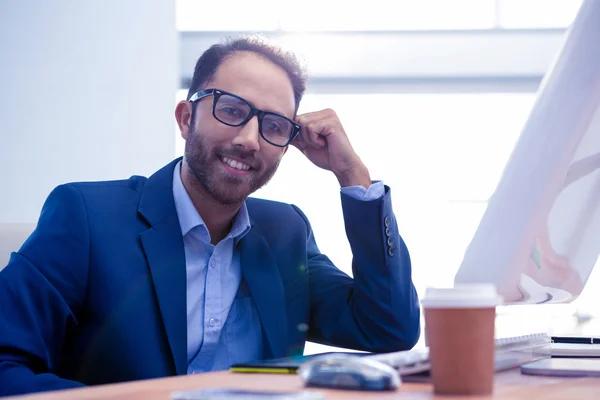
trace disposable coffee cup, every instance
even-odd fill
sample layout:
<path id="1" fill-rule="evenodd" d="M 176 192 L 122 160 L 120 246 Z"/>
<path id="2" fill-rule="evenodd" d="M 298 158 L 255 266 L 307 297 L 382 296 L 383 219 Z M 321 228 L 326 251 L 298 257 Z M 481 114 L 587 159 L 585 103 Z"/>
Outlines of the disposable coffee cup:
<path id="1" fill-rule="evenodd" d="M 496 307 L 502 303 L 502 298 L 498 295 L 494 285 L 482 284 L 470 284 L 440 289 L 432 288 L 428 289 L 421 303 L 424 311 L 426 343 L 429 348 L 433 385 L 435 394 L 468 395 L 487 395 L 493 392 L 494 379 L 495 347 L 494 338 Z"/>

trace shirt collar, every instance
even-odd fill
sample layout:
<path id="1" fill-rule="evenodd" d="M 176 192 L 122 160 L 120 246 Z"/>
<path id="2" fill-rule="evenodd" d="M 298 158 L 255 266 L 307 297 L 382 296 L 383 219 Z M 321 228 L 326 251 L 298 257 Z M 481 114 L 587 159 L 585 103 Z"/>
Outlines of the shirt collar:
<path id="1" fill-rule="evenodd" d="M 175 205 L 181 229 L 182 235 L 185 236 L 193 229 L 201 226 L 208 233 L 205 223 L 193 204 L 191 199 L 185 188 L 181 179 L 181 167 L 182 161 L 179 161 L 174 168 L 173 179 L 173 193 Z M 250 229 L 251 225 L 246 203 L 244 202 L 234 219 L 231 230 L 227 237 L 233 237 L 236 244 Z"/>

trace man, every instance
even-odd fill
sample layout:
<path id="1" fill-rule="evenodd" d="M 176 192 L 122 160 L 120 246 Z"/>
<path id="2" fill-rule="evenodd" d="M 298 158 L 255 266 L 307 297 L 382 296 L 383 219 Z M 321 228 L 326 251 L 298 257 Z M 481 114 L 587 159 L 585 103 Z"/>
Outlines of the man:
<path id="1" fill-rule="evenodd" d="M 14 394 L 224 369 L 239 362 L 301 354 L 307 339 L 331 345 L 376 352 L 410 349 L 419 337 L 419 306 L 411 275 L 409 254 L 398 232 L 392 209 L 390 189 L 381 182 L 372 182 L 367 169 L 353 149 L 337 116 L 330 109 L 296 116 L 306 81 L 294 57 L 254 39 L 240 39 L 210 48 L 198 59 L 188 99 L 177 104 L 175 115 L 186 145 L 183 159 L 177 159 L 148 178 L 135 176 L 123 181 L 67 184 L 57 187 L 46 200 L 36 229 L 0 275 L 0 394 Z M 295 206 L 247 197 L 272 177 L 290 144 L 301 150 L 316 166 L 332 171 L 340 183 L 346 231 L 353 253 L 353 280 L 335 267 L 318 249 L 306 216 Z"/>

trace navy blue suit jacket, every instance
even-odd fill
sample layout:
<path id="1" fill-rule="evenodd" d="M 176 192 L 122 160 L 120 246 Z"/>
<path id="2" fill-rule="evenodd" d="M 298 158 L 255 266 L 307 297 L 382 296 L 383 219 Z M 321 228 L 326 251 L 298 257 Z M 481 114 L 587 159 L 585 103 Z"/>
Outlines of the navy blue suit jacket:
<path id="1" fill-rule="evenodd" d="M 57 187 L 46 200 L 37 227 L 18 252 L 12 254 L 8 266 L 0 272 L 0 395 L 40 391 L 185 374 L 187 369 L 186 270 L 183 241 L 172 192 L 172 178 L 176 160 L 149 177 L 132 176 L 129 180 L 89 183 L 72 183 Z M 353 252 L 353 280 L 339 270 L 319 251 L 308 221 L 302 212 L 293 205 L 257 199 L 247 199 L 252 229 L 239 243 L 243 275 L 253 296 L 262 324 L 267 358 L 301 354 L 306 340 L 374 352 L 385 352 L 409 349 L 416 343 L 420 332 L 418 299 L 411 278 L 411 265 L 407 249 L 398 232 L 388 189 L 382 199 L 364 202 L 342 195 L 342 204 L 347 235 Z"/>

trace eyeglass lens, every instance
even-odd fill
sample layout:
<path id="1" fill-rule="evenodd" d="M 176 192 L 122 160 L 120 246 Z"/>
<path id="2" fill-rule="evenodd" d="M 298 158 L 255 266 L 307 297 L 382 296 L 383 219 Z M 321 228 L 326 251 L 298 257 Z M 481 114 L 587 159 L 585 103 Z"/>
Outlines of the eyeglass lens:
<path id="1" fill-rule="evenodd" d="M 239 125 L 245 120 L 252 111 L 250 105 L 243 100 L 223 93 L 218 99 L 215 105 L 214 113 L 216 118 L 222 122 L 229 125 Z M 286 145 L 290 138 L 293 128 L 292 123 L 286 119 L 276 114 L 265 113 L 262 119 L 259 118 L 260 130 L 265 140 L 276 145 Z"/>

